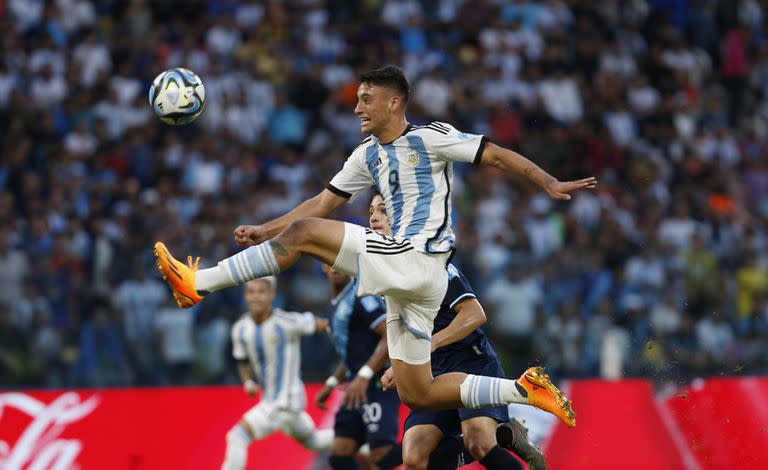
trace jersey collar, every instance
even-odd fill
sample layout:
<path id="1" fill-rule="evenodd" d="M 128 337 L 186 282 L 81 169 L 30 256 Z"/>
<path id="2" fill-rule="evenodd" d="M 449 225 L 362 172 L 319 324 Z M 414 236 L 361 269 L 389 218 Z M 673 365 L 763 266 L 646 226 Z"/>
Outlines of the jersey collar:
<path id="1" fill-rule="evenodd" d="M 408 123 L 402 134 L 392 141 L 387 143 L 381 142 L 378 138 L 374 137 L 378 142 L 379 140 L 379 144 L 383 146 L 390 145 L 400 138 L 402 137 L 412 130 L 413 126 L 409 123 Z"/>

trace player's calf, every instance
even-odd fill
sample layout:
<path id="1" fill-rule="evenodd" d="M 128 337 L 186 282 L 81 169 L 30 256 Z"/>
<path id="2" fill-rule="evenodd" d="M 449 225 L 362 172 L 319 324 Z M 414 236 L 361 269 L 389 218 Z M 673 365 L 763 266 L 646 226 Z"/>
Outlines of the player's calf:
<path id="1" fill-rule="evenodd" d="M 461 426 L 462 430 L 464 446 L 475 460 L 481 461 L 491 449 L 497 444 L 496 435 L 497 422 L 492 418 L 483 416 L 473 418 L 463 421 Z"/>
<path id="2" fill-rule="evenodd" d="M 380 447 L 372 449 L 372 450 L 368 461 L 380 469 L 385 470 L 393 469 L 403 464 L 403 450 L 401 444 L 396 444 L 392 445 Z"/>
<path id="3" fill-rule="evenodd" d="M 227 445 L 226 450 L 225 459 L 222 465 L 222 470 L 239 470 L 244 469 L 247 459 L 247 450 L 253 438 L 247 429 L 242 426 L 242 424 L 238 424 L 229 431 L 226 436 L 226 441 Z"/>
<path id="4" fill-rule="evenodd" d="M 333 429 L 319 429 L 305 436 L 297 436 L 296 439 L 300 444 L 309 450 L 318 451 L 323 451 L 330 450 L 334 437 L 334 433 Z"/>

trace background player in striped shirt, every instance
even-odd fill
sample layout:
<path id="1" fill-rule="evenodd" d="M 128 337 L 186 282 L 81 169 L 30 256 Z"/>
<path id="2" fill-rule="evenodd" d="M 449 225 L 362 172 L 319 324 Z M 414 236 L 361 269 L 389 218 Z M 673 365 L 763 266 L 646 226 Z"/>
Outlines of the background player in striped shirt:
<path id="1" fill-rule="evenodd" d="M 341 361 L 334 374 L 330 377 L 316 397 L 316 403 L 322 408 L 333 389 L 339 382 L 350 381 L 345 390 L 344 403 L 335 415 L 334 436 L 329 462 L 334 470 L 351 470 L 359 468 L 353 458 L 362 444 L 367 444 L 370 449 L 368 459 L 376 468 L 387 469 L 399 466 L 402 462 L 402 448 L 396 441 L 398 436 L 400 400 L 395 390 L 384 390 L 380 380 L 384 369 L 388 362 L 385 318 L 387 309 L 379 296 L 357 296 L 356 280 L 324 264 L 323 269 L 328 278 L 333 296 L 331 303 L 333 309 L 332 332 L 336 349 Z"/>
<path id="2" fill-rule="evenodd" d="M 317 430 L 312 419 L 304 409 L 306 402 L 305 389 L 300 377 L 300 336 L 326 331 L 328 327 L 328 321 L 308 313 L 287 312 L 271 307 L 275 297 L 276 277 L 265 277 L 246 283 L 244 296 L 249 310 L 232 326 L 233 357 L 238 361 L 238 371 L 246 392 L 250 396 L 255 396 L 261 384 L 262 394 L 261 401 L 243 415 L 241 421 L 230 430 L 226 436 L 227 446 L 222 470 L 244 469 L 247 458 L 247 448 L 252 441 L 264 438 L 276 430 L 280 430 L 292 437 L 311 450 L 328 450 L 334 437 L 331 429 Z"/>
<path id="3" fill-rule="evenodd" d="M 380 294 L 386 296 L 388 348 L 401 399 L 412 408 L 423 409 L 483 408 L 514 403 L 527 403 L 553 413 L 570 426 L 575 426 L 575 414 L 568 399 L 541 372 L 526 373 L 517 380 L 450 372 L 434 379 L 429 362 L 431 353 L 430 336 L 434 320 L 447 288 L 446 265 L 455 242 L 450 218 L 452 162 L 473 162 L 494 166 L 509 173 L 523 175 L 556 199 L 568 200 L 572 191 L 595 187 L 596 179 L 588 178 L 572 182 L 560 182 L 526 158 L 512 151 L 487 142 L 486 137 L 459 132 L 443 122 L 419 128 L 409 124 L 404 115 L 411 87 L 400 70 L 391 66 L 362 74 L 355 113 L 359 116 L 363 133 L 371 135 L 351 155 L 326 189 L 282 216 L 261 225 L 240 226 L 233 231 L 236 242 L 249 248 L 219 262 L 217 266 L 198 271 L 190 256 L 186 265 L 173 258 L 163 243 L 157 241 L 155 248 L 159 268 L 170 284 L 179 305 L 189 307 L 201 301 L 209 292 L 239 284 L 251 279 L 277 274 L 293 265 L 303 255 L 308 255 L 358 278 L 358 295 Z M 360 192 L 374 186 L 383 194 L 388 212 L 393 214 L 393 237 L 386 237 L 357 225 L 323 218 Z"/>
<path id="4" fill-rule="evenodd" d="M 523 458 L 532 470 L 543 470 L 545 466 L 544 455 L 528 440 L 527 431 L 518 420 L 510 422 L 507 406 L 481 409 L 467 409 L 432 411 L 412 410 L 406 420 L 403 442 L 403 458 L 409 469 L 456 469 L 457 457 L 464 447 L 470 456 L 460 459 L 467 463 L 473 458 L 489 469 L 506 469 L 523 468 L 517 460 L 498 446 L 497 437 L 498 424 L 507 425 L 502 431 L 506 439 L 505 445 Z M 451 372 L 460 372 L 505 377 L 502 367 L 485 334 L 479 327 L 487 321 L 484 311 L 467 279 L 452 263 L 447 268 L 449 281 L 448 289 L 434 323 L 431 362 L 434 377 Z M 389 236 L 390 223 L 380 194 L 374 194 L 369 207 L 369 226 L 374 230 Z M 396 387 L 393 373 L 389 368 L 381 381 L 389 389 Z M 463 438 L 463 447 L 454 437 Z"/>

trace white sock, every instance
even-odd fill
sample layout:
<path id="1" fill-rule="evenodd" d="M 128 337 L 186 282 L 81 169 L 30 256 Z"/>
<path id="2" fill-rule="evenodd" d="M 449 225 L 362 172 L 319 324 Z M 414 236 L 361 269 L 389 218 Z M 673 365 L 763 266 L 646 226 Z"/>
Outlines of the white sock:
<path id="1" fill-rule="evenodd" d="M 476 409 L 501 406 L 513 403 L 528 403 L 527 397 L 522 395 L 514 380 L 504 379 L 494 377 L 480 376 L 469 374 L 460 387 L 460 396 L 464 407 Z"/>
<path id="2" fill-rule="evenodd" d="M 504 402 L 504 404 L 516 403 L 523 404 L 528 404 L 527 391 L 525 396 L 522 394 L 516 380 L 502 379 L 500 386 L 500 390 L 501 398 Z"/>
<path id="3" fill-rule="evenodd" d="M 334 433 L 333 429 L 317 429 L 312 435 L 306 442 L 305 445 L 308 449 L 318 451 L 323 451 L 330 450 L 331 445 L 334 438 Z"/>
<path id="4" fill-rule="evenodd" d="M 253 246 L 219 262 L 216 267 L 200 270 L 196 273 L 195 290 L 205 292 L 213 292 L 220 289 L 244 283 L 250 280 L 267 276 L 279 274 L 280 269 L 269 241 Z"/>
<path id="5" fill-rule="evenodd" d="M 225 459 L 220 470 L 244 470 L 247 458 L 247 449 L 250 442 L 250 438 L 245 430 L 241 426 L 237 425 L 228 432 L 226 436 L 227 445 Z"/>
<path id="6" fill-rule="evenodd" d="M 217 266 L 205 269 L 201 269 L 196 272 L 195 283 L 195 289 L 200 292 L 213 292 L 226 287 L 230 287 L 237 284 L 229 275 L 225 269 L 217 265 Z"/>

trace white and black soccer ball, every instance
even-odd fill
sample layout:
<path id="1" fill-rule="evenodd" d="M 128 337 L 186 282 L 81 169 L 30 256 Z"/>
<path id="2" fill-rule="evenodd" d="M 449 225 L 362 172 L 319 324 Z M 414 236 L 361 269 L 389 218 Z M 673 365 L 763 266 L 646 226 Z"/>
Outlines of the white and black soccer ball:
<path id="1" fill-rule="evenodd" d="M 163 121 L 172 125 L 183 125 L 191 122 L 199 116 L 203 110 L 205 103 L 205 93 L 204 86 L 200 78 L 193 72 L 184 68 L 173 68 L 160 73 L 154 80 L 149 91 L 149 104 L 154 113 Z"/>

